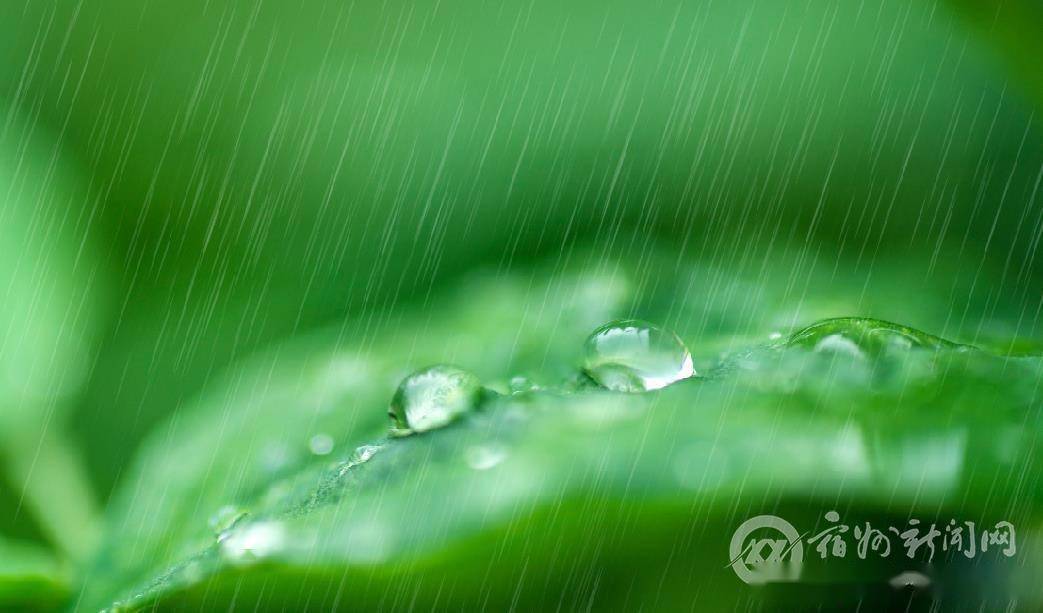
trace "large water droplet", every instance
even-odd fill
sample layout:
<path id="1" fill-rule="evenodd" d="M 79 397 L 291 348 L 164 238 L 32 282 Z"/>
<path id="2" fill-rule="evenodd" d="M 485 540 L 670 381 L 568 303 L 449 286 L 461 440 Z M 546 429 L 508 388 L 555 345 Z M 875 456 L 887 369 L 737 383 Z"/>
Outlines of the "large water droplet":
<path id="1" fill-rule="evenodd" d="M 938 349 L 945 348 L 957 348 L 956 344 L 907 326 L 870 318 L 847 317 L 822 320 L 804 328 L 791 335 L 788 345 L 806 347 L 818 352 L 825 352 L 846 355 L 858 358 L 878 357 L 901 352 L 914 348 Z"/>
<path id="2" fill-rule="evenodd" d="M 585 372 L 599 384 L 610 390 L 626 392 L 638 392 L 659 389 L 675 382 L 695 375 L 691 355 L 679 337 L 652 324 L 638 320 L 621 320 L 608 323 L 596 329 L 588 338 L 585 345 Z"/>
<path id="3" fill-rule="evenodd" d="M 393 434 L 404 434 L 427 431 L 445 426 L 477 406 L 482 392 L 480 380 L 470 372 L 451 366 L 439 365 L 417 371 L 405 378 L 399 386 L 393 398 L 389 409 Z"/>

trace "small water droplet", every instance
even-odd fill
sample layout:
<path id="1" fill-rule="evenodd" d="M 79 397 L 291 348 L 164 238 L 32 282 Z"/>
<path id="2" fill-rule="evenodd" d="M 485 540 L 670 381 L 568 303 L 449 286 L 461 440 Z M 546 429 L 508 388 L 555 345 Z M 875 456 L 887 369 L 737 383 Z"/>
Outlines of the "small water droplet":
<path id="1" fill-rule="evenodd" d="M 584 371 L 601 386 L 614 391 L 637 392 L 659 389 L 696 374 L 690 353 L 678 336 L 649 323 L 637 320 L 621 320 L 608 323 L 596 329 L 586 340 Z"/>
<path id="2" fill-rule="evenodd" d="M 383 445 L 362 445 L 356 449 L 351 458 L 347 461 L 341 464 L 339 468 L 339 474 L 342 476 L 355 467 L 369 461 L 376 454 L 383 449 Z"/>
<path id="3" fill-rule="evenodd" d="M 248 562 L 265 558 L 278 551 L 283 545 L 286 538 L 285 529 L 282 524 L 272 521 L 265 521 L 232 530 L 220 541 L 222 554 L 234 562 Z"/>
<path id="4" fill-rule="evenodd" d="M 316 455 L 327 455 L 333 450 L 334 444 L 333 438 L 323 432 L 312 437 L 309 441 L 309 448 L 312 453 Z"/>
<path id="5" fill-rule="evenodd" d="M 466 455 L 466 459 L 469 466 L 473 469 L 483 471 L 493 468 L 502 462 L 507 456 L 507 451 L 503 447 L 496 445 L 478 445 L 467 448 Z"/>
<path id="6" fill-rule="evenodd" d="M 208 520 L 208 524 L 211 530 L 218 536 L 233 528 L 238 522 L 248 514 L 246 511 L 234 505 L 224 505 L 217 510 Z"/>
<path id="7" fill-rule="evenodd" d="M 510 379 L 509 384 L 509 390 L 512 395 L 533 391 L 537 391 L 541 388 L 525 376 L 515 376 Z"/>
<path id="8" fill-rule="evenodd" d="M 476 376 L 462 369 L 445 365 L 439 365 L 417 371 L 405 378 L 399 386 L 392 400 L 389 411 L 392 422 L 392 434 L 399 435 L 427 431 L 445 426 L 476 407 L 481 397 L 481 384 Z"/>
<path id="9" fill-rule="evenodd" d="M 378 452 L 383 449 L 383 445 L 362 445 L 356 449 L 354 456 L 353 461 L 360 464 L 366 462 L 374 456 Z"/>

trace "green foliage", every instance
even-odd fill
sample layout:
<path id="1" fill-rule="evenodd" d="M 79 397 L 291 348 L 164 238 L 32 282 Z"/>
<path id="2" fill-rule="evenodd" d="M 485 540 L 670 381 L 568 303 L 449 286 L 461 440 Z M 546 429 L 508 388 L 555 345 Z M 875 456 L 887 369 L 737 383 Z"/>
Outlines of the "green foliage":
<path id="1" fill-rule="evenodd" d="M 62 552 L 80 556 L 91 545 L 93 502 L 82 463 L 65 435 L 67 415 L 91 368 L 107 290 L 107 274 L 95 252 L 90 233 L 92 202 L 73 161 L 63 154 L 57 141 L 40 126 L 0 107 L 0 183 L 0 289 L 0 456 L 0 507 L 26 507 L 16 518 L 0 511 L 0 528 L 14 533 L 41 532 Z"/>
<path id="2" fill-rule="evenodd" d="M 575 383 L 583 338 L 596 324 L 633 308 L 633 278 L 622 265 L 610 276 L 534 273 L 533 278 L 479 277 L 420 312 L 354 323 L 287 345 L 232 370 L 221 383 L 153 434 L 112 506 L 105 548 L 88 575 L 88 603 L 139 606 L 161 599 L 170 607 L 212 606 L 233 598 L 244 606 L 326 608 L 338 602 L 364 608 L 407 596 L 418 607 L 508 606 L 517 597 L 530 606 L 551 606 L 560 593 L 613 604 L 626 594 L 644 603 L 655 596 L 675 605 L 692 596 L 691 585 L 730 581 L 703 604 L 734 605 L 742 597 L 719 555 L 735 509 L 771 508 L 782 500 L 808 515 L 808 505 L 833 505 L 861 513 L 957 511 L 971 517 L 1009 516 L 1027 527 L 1039 518 L 1039 470 L 1028 458 L 1039 431 L 1019 429 L 1027 412 L 1039 406 L 1040 359 L 1002 358 L 976 350 L 912 348 L 897 358 L 900 376 L 878 377 L 877 362 L 802 349 L 773 349 L 765 330 L 760 345 L 729 353 L 712 374 L 648 394 L 615 394 Z M 447 360 L 474 371 L 499 392 L 461 423 L 428 433 L 388 440 L 386 407 L 398 380 L 418 366 Z M 544 389 L 509 395 L 506 380 L 524 373 Z M 697 301 L 679 307 L 678 320 L 699 321 L 711 305 Z M 335 442 L 330 456 L 311 453 L 308 441 L 325 434 Z M 686 336 L 696 355 L 709 360 L 698 337 Z M 559 560 L 546 567 L 527 568 L 526 559 Z M 671 566 L 658 556 L 671 550 L 680 556 Z M 519 581 L 531 586 L 554 586 L 517 593 Z M 771 301 L 770 308 L 785 313 L 791 305 Z M 828 296 L 843 302 L 844 294 L 833 287 Z M 665 590 L 656 577 L 676 579 Z"/>
<path id="3" fill-rule="evenodd" d="M 45 550 L 30 544 L 0 540 L 0 606 L 6 610 L 45 610 L 59 607 L 68 597 L 69 589 L 69 572 Z"/>
<path id="4" fill-rule="evenodd" d="M 737 517 L 774 510 L 811 521 L 828 506 L 887 519 L 914 513 L 1009 519 L 1035 536 L 1039 510 L 1040 271 L 1040 8 L 1030 1 L 833 3 L 618 1 L 299 3 L 186 0 L 30 1 L 0 5 L 0 353 L 0 608 L 103 607 L 326 609 L 347 608 L 568 608 L 651 602 L 658 608 L 750 609 L 783 595 L 740 591 L 720 556 Z M 639 317 L 679 333 L 704 377 L 646 395 L 606 394 L 580 375 L 584 337 L 596 326 L 618 317 Z M 443 429 L 402 439 L 385 438 L 387 405 L 404 375 L 434 363 L 452 363 L 476 373 L 486 387 L 480 411 Z M 1037 550 L 1022 565 L 986 569 L 1001 594 L 1039 608 Z M 95 548 L 94 497 L 107 501 L 102 542 Z M 988 590 L 966 587 L 975 606 Z"/>
<path id="5" fill-rule="evenodd" d="M 0 107 L 0 116 L 6 119 L 0 139 L 0 249 L 6 256 L 0 259 L 0 278 L 5 293 L 0 311 L 0 398 L 5 410 L 0 411 L 0 428 L 13 428 L 47 419 L 85 380 L 90 363 L 91 336 L 97 333 L 98 294 L 104 295 L 104 278 L 90 244 L 84 244 L 92 206 L 75 169 L 45 130 Z"/>
<path id="6" fill-rule="evenodd" d="M 125 482 L 137 484 L 123 488 L 112 505 L 121 510 L 111 523 L 110 546 L 89 581 L 97 590 L 105 585 L 123 588 L 146 571 L 159 570 L 215 542 L 209 519 L 227 505 L 255 514 L 273 492 L 294 487 L 298 474 L 313 474 L 328 465 L 329 459 L 308 452 L 311 438 L 322 433 L 333 437 L 338 456 L 350 458 L 357 446 L 381 437 L 388 425 L 387 406 L 399 381 L 416 368 L 447 360 L 469 369 L 496 387 L 506 388 L 508 375 L 541 368 L 536 375 L 560 377 L 564 368 L 578 360 L 585 332 L 620 308 L 624 295 L 619 281 L 607 275 L 578 279 L 570 275 L 551 281 L 530 294 L 530 284 L 490 276 L 475 279 L 425 313 L 401 314 L 382 320 L 366 318 L 291 344 L 232 369 L 223 382 L 164 427 L 160 427 L 146 445 L 147 451 Z M 139 545 L 123 550 L 116 543 L 132 541 Z"/>

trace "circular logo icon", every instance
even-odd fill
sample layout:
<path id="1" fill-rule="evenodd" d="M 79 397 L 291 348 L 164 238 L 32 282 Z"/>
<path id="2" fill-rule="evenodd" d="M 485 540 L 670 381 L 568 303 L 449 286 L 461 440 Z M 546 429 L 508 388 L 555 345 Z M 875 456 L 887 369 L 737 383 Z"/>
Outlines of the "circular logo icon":
<path id="1" fill-rule="evenodd" d="M 740 580 L 748 584 L 762 584 L 770 582 L 794 581 L 799 579 L 803 560 L 803 545 L 801 536 L 789 522 L 779 517 L 771 515 L 761 515 L 749 519 L 739 526 L 733 535 L 729 547 L 730 565 Z"/>

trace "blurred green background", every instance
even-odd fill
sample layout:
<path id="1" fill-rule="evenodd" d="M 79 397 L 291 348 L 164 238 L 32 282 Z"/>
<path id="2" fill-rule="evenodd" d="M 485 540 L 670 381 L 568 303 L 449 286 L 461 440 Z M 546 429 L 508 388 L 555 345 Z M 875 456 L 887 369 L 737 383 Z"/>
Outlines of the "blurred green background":
<path id="1" fill-rule="evenodd" d="M 1043 225 L 1040 43 L 1043 9 L 1030 1 L 736 2 L 323 2 L 15 0 L 0 7 L 0 416 L 4 468 L 0 498 L 0 534 L 80 559 L 91 546 L 95 524 L 147 432 L 196 398 L 230 364 L 279 342 L 342 322 L 340 337 L 375 338 L 378 322 L 431 318 L 440 296 L 477 272 L 539 277 L 561 268 L 606 272 L 623 265 L 637 281 L 637 304 L 659 302 L 700 358 L 713 358 L 709 339 L 742 338 L 823 316 L 875 313 L 961 341 L 1018 351 L 1037 346 L 1043 278 L 1038 250 Z M 773 310 L 764 301 L 811 307 Z"/>

